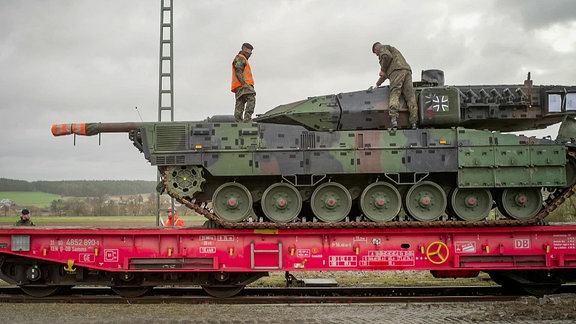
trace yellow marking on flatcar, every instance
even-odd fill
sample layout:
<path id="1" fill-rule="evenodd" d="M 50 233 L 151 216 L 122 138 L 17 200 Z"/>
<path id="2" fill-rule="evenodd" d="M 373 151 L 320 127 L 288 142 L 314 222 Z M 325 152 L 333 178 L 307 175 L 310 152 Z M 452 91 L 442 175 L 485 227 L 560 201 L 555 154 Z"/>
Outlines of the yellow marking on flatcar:
<path id="1" fill-rule="evenodd" d="M 279 230 L 277 229 L 254 229 L 254 234 L 278 234 L 279 232 Z"/>
<path id="2" fill-rule="evenodd" d="M 74 260 L 68 260 L 66 266 L 64 266 L 64 270 L 68 272 L 75 272 L 76 270 L 76 268 L 74 266 Z"/>

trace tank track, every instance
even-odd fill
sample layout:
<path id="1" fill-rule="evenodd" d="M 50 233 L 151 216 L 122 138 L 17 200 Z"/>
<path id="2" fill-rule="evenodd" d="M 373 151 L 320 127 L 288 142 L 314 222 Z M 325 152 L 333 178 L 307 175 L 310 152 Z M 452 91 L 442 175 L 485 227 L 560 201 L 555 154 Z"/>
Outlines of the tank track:
<path id="1" fill-rule="evenodd" d="M 451 220 L 443 221 L 439 220 L 427 222 L 415 221 L 366 222 L 340 222 L 336 223 L 314 222 L 292 222 L 286 223 L 264 222 L 241 222 L 235 223 L 224 221 L 205 207 L 206 203 L 193 201 L 183 198 L 172 192 L 168 192 L 168 194 L 182 204 L 199 214 L 205 217 L 209 220 L 208 227 L 213 228 L 240 229 L 311 229 L 334 228 L 421 228 L 444 227 L 504 227 L 536 225 L 542 222 L 544 218 L 554 211 L 576 192 L 576 184 L 568 188 L 559 188 L 550 194 L 543 204 L 543 209 L 533 218 L 526 220 L 503 219 L 474 221 L 457 221 Z M 568 154 L 571 158 L 576 159 L 576 148 L 569 148 Z M 167 178 L 166 172 L 162 172 L 162 178 L 166 189 L 170 187 L 166 184 Z"/>

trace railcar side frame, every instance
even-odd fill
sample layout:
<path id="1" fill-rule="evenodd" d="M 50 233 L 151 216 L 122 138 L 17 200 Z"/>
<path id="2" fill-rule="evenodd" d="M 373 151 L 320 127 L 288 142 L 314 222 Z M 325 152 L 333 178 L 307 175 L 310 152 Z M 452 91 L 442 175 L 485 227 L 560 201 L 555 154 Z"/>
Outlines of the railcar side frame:
<path id="1" fill-rule="evenodd" d="M 547 286 L 557 286 L 576 277 L 576 226 L 572 225 L 549 226 L 462 228 L 323 229 L 254 229 L 250 230 L 187 228 L 158 228 L 18 227 L 0 227 L 0 279 L 20 286 L 38 297 L 55 291 L 57 287 L 87 284 L 107 285 L 117 289 L 122 295 L 130 296 L 156 285 L 167 284 L 183 285 L 199 284 L 215 297 L 239 293 L 244 286 L 273 271 L 307 272 L 312 271 L 430 270 L 437 277 L 462 277 L 475 276 L 481 271 L 488 272 L 499 283 Z"/>

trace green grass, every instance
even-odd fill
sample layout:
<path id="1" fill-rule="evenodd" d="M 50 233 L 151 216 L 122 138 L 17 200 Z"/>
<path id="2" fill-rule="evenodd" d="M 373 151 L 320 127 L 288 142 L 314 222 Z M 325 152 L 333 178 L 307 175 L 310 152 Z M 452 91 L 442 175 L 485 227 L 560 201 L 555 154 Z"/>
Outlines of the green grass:
<path id="1" fill-rule="evenodd" d="M 61 196 L 54 194 L 47 193 L 41 192 L 10 192 L 2 191 L 0 194 L 0 200 L 5 199 L 9 199 L 15 202 L 19 206 L 33 206 L 39 208 L 45 208 L 50 207 L 52 201 L 63 198 Z"/>
<path id="2" fill-rule="evenodd" d="M 71 225 L 79 226 L 104 225 L 111 227 L 120 226 L 155 226 L 156 222 L 156 216 L 38 216 L 32 215 L 32 220 L 37 226 L 48 225 L 60 225 L 64 226 Z M 206 220 L 203 216 L 192 215 L 180 216 L 186 226 L 198 225 L 202 223 Z M 7 225 L 14 224 L 18 219 L 18 217 L 0 217 L 0 225 Z"/>
<path id="3" fill-rule="evenodd" d="M 155 221 L 155 216 L 42 216 L 32 215 L 32 218 L 35 223 L 63 223 L 61 224 L 72 223 L 85 224 L 89 225 L 91 223 L 127 223 L 129 222 L 142 223 Z M 7 216 L 6 218 L 0 218 L 0 223 L 10 223 L 12 220 L 6 220 Z"/>

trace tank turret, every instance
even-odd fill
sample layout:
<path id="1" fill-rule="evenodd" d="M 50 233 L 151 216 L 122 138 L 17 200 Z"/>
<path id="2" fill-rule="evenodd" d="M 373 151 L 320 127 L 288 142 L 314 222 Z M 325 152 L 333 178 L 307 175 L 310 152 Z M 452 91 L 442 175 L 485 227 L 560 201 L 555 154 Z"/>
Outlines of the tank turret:
<path id="1" fill-rule="evenodd" d="M 422 81 L 415 83 L 417 97 L 420 127 L 450 127 L 459 126 L 476 129 L 483 129 L 507 132 L 540 129 L 562 121 L 565 115 L 576 115 L 576 86 L 534 86 L 529 76 L 523 84 L 507 85 L 453 86 L 443 86 L 444 77 L 440 70 L 431 70 L 422 72 Z M 257 117 L 255 121 L 269 123 L 299 125 L 314 131 L 385 129 L 389 127 L 389 87 L 387 87 L 314 97 L 292 103 L 279 106 Z M 405 102 L 401 99 L 399 125 L 408 128 L 408 111 Z"/>

